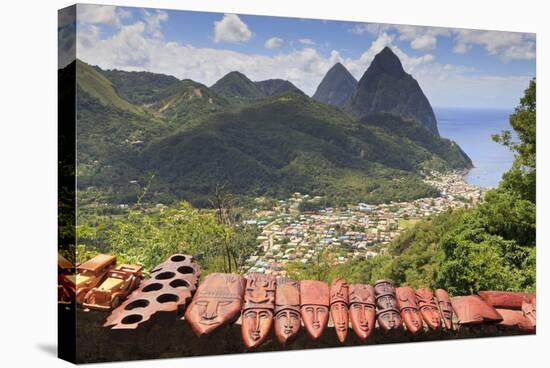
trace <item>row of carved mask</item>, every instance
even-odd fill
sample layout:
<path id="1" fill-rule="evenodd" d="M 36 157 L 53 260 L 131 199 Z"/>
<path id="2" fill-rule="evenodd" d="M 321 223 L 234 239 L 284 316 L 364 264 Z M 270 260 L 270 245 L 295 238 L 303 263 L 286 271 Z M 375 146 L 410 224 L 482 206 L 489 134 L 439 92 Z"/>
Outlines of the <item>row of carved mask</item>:
<path id="1" fill-rule="evenodd" d="M 372 286 L 364 284 L 348 284 L 342 279 L 335 279 L 331 285 L 320 281 L 304 280 L 299 282 L 286 278 L 276 278 L 270 275 L 255 273 L 247 275 L 246 279 L 238 275 L 216 273 L 206 277 L 199 287 L 184 317 L 198 336 L 210 333 L 218 327 L 235 321 L 241 316 L 242 339 L 248 348 L 258 347 L 266 340 L 273 325 L 276 338 L 284 346 L 298 334 L 302 324 L 310 337 L 315 340 L 319 338 L 328 324 L 330 314 L 339 342 L 345 342 L 350 323 L 355 334 L 364 341 L 372 334 L 377 320 L 380 328 L 387 333 L 400 330 L 405 326 L 408 333 L 417 335 L 426 325 L 430 330 L 453 329 L 453 310 L 457 310 L 457 320 L 460 325 L 488 322 L 503 323 L 507 325 L 527 326 L 531 317 L 531 325 L 534 329 L 536 315 L 535 300 L 532 294 L 501 292 L 485 292 L 484 299 L 479 296 L 455 297 L 455 309 L 445 289 L 436 289 L 435 294 L 427 288 L 414 289 L 407 287 L 396 288 L 390 280 L 379 280 Z M 495 309 L 490 297 L 500 296 L 501 306 L 508 309 Z M 512 294 L 513 303 L 506 302 Z M 523 307 L 523 311 L 511 311 Z"/>
<path id="2" fill-rule="evenodd" d="M 431 329 L 452 328 L 452 307 L 447 293 L 443 290 L 436 290 L 436 299 L 429 289 L 396 288 L 390 280 L 381 280 L 375 283 L 374 287 L 366 284 L 348 284 L 342 279 L 335 279 L 330 286 L 326 283 L 319 281 L 306 280 L 299 282 L 286 278 L 276 278 L 270 275 L 254 273 L 247 275 L 246 279 L 238 275 L 216 273 L 206 277 L 199 287 L 184 317 L 198 336 L 210 333 L 218 327 L 235 321 L 241 316 L 242 339 L 247 347 L 252 348 L 259 346 L 266 340 L 272 327 L 279 342 L 284 345 L 296 337 L 302 322 L 308 335 L 314 340 L 319 338 L 328 324 L 330 314 L 339 341 L 344 342 L 348 333 L 350 322 L 353 330 L 361 340 L 366 340 L 373 331 L 377 320 L 381 329 L 388 332 L 402 328 L 403 323 L 410 333 L 417 334 L 423 327 L 423 320 Z"/>
<path id="3" fill-rule="evenodd" d="M 142 283 L 119 308 L 115 309 L 107 319 L 105 326 L 115 329 L 135 329 L 158 313 L 173 313 L 177 317 L 180 311 L 185 311 L 184 318 L 198 336 L 209 334 L 220 326 L 232 323 L 241 317 L 242 338 L 248 348 L 258 347 L 266 340 L 272 327 L 278 341 L 284 346 L 297 336 L 302 324 L 310 338 L 316 340 L 320 337 L 328 324 L 330 315 L 338 340 L 345 342 L 350 326 L 361 341 L 367 340 L 374 330 L 376 323 L 384 333 L 403 331 L 403 325 L 407 332 L 414 335 L 422 331 L 425 325 L 430 330 L 453 329 L 453 319 L 459 326 L 486 323 L 496 323 L 532 331 L 536 324 L 536 302 L 533 294 L 512 292 L 487 291 L 474 295 L 450 298 L 445 290 L 438 289 L 434 292 L 425 288 L 395 287 L 391 280 L 378 280 L 373 286 L 365 284 L 348 284 L 344 279 L 335 279 L 330 286 L 325 282 L 309 280 L 295 281 L 287 278 L 257 273 L 248 274 L 246 278 L 235 274 L 214 273 L 205 277 L 197 287 L 200 268 L 189 255 L 175 255 L 152 270 L 152 278 Z"/>

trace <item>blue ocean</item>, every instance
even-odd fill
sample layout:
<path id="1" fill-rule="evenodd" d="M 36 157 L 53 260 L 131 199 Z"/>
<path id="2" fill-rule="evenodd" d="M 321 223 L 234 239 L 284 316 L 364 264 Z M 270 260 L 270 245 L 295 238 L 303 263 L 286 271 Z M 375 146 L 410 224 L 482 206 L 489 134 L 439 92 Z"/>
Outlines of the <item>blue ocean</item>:
<path id="1" fill-rule="evenodd" d="M 465 178 L 468 183 L 488 188 L 497 186 L 504 172 L 511 167 L 513 160 L 513 153 L 505 147 L 493 141 L 491 136 L 505 130 L 512 130 L 509 124 L 509 117 L 513 110 L 495 109 L 451 108 L 434 108 L 438 124 L 440 135 L 453 140 L 470 156 L 475 166 Z"/>

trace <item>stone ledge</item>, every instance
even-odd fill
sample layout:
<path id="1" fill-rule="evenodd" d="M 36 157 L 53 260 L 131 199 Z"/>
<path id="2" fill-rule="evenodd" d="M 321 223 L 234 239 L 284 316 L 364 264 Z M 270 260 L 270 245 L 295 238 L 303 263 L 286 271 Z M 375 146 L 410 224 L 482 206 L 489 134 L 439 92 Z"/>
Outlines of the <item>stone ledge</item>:
<path id="1" fill-rule="evenodd" d="M 533 334 L 514 328 L 509 328 L 492 324 L 485 324 L 473 326 L 461 326 L 455 330 L 434 332 L 425 330 L 417 336 L 409 336 L 404 330 L 395 335 L 387 335 L 377 328 L 365 343 L 361 342 L 350 329 L 345 343 L 339 343 L 333 327 L 329 326 L 318 341 L 312 341 L 302 327 L 295 341 L 284 347 L 279 344 L 271 331 L 268 340 L 257 349 L 249 350 L 244 346 L 241 336 L 241 327 L 239 322 L 232 325 L 222 326 L 209 335 L 198 338 L 185 321 L 159 317 L 146 326 L 137 330 L 121 332 L 102 327 L 109 312 L 92 311 L 88 312 L 78 309 L 76 315 L 77 324 L 76 335 L 77 363 L 89 363 L 198 356 L 294 350 L 397 343 L 431 341 L 440 341 L 470 338 L 528 335 Z M 74 312 L 60 305 L 61 316 L 74 319 Z"/>

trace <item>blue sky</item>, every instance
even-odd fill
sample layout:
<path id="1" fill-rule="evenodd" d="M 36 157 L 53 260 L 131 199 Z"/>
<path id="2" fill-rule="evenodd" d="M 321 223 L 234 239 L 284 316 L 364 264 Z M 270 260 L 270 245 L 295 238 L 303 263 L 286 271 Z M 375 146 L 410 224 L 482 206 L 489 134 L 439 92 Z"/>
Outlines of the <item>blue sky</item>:
<path id="1" fill-rule="evenodd" d="M 328 69 L 336 62 L 342 62 L 358 80 L 374 58 L 383 47 L 388 46 L 400 57 L 406 71 L 415 77 L 434 106 L 509 108 L 517 105 L 519 98 L 536 72 L 535 34 L 368 23 L 196 12 L 147 9 L 94 5 L 77 5 L 77 57 L 89 63 L 108 69 L 143 70 L 174 75 L 179 78 L 190 78 L 209 86 L 231 70 L 239 70 L 254 80 L 273 78 L 286 78 L 311 96 Z"/>

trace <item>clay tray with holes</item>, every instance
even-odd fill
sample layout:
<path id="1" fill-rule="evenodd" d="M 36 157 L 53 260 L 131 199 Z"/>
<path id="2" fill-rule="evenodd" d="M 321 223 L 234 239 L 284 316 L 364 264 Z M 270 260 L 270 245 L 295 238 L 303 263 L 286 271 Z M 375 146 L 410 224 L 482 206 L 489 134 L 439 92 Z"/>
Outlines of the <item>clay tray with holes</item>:
<path id="1" fill-rule="evenodd" d="M 107 317 L 104 327 L 109 327 L 113 330 L 134 330 L 149 321 L 153 316 L 157 317 L 161 316 L 170 318 L 172 314 L 175 321 L 183 313 L 186 305 L 191 299 L 197 287 L 200 272 L 200 268 L 190 255 L 176 254 L 155 268 L 151 273 L 151 278 L 141 283 L 139 288 L 132 292 L 128 298 Z"/>

